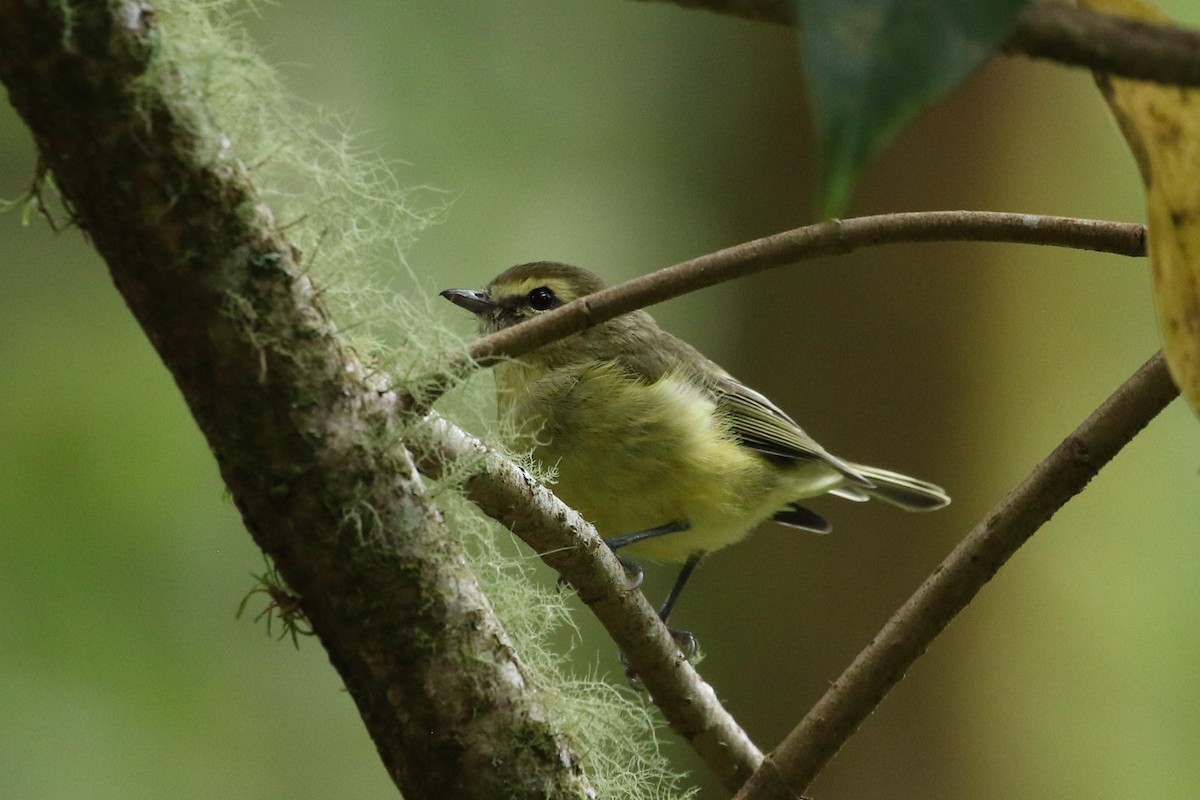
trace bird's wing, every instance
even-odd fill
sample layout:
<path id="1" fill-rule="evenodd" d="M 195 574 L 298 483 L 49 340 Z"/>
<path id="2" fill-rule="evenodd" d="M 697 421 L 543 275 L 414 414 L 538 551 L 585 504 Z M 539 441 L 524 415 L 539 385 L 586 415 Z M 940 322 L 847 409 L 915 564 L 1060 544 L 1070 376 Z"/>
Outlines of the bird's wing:
<path id="1" fill-rule="evenodd" d="M 804 432 L 796 422 L 764 396 L 733 378 L 726 375 L 716 379 L 712 385 L 718 407 L 725 415 L 729 423 L 731 432 L 743 446 L 778 458 L 822 461 L 828 463 L 855 483 L 872 488 L 873 483 L 850 464 L 832 455 Z"/>
<path id="2" fill-rule="evenodd" d="M 640 317 L 628 316 L 641 324 L 631 326 L 620 339 L 622 352 L 613 353 L 611 358 L 635 380 L 654 383 L 671 374 L 687 376 L 689 380 L 710 393 L 729 425 L 730 431 L 743 446 L 771 456 L 787 459 L 820 461 L 828 464 L 848 478 L 850 483 L 830 491 L 849 499 L 865 500 L 868 496 L 857 487 L 874 488 L 873 482 L 852 465 L 832 455 L 804 432 L 796 422 L 764 396 L 737 380 L 685 342 L 662 331 L 644 314 Z"/>

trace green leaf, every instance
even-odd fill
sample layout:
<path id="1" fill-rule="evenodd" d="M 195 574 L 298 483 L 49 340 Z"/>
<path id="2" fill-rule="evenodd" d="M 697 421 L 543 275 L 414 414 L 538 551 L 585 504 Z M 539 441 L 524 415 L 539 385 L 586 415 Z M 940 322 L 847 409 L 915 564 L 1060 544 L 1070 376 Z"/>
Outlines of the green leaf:
<path id="1" fill-rule="evenodd" d="M 861 168 L 908 122 L 926 107 L 959 85 L 997 50 L 1015 24 L 1016 16 L 1028 0 L 794 0 L 801 31 L 802 58 L 823 152 L 822 212 L 829 217 L 843 210 Z"/>

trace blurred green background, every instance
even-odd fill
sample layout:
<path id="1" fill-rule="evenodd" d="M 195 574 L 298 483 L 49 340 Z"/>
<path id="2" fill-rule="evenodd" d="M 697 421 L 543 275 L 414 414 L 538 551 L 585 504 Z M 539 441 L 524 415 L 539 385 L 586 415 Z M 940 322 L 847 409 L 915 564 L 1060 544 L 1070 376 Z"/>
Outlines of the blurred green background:
<path id="1" fill-rule="evenodd" d="M 172 383 L 80 234 L 0 214 L 0 798 L 388 798 L 396 795 L 318 643 L 278 644 L 233 611 L 263 564 L 222 489 L 213 461 Z M 699 293 L 653 309 L 659 320 L 774 398 L 835 453 L 938 481 L 956 498 L 949 510 L 924 517 L 830 499 L 813 505 L 836 523 L 832 537 L 805 536 L 774 526 L 706 561 L 676 617 L 699 636 L 708 654 L 700 669 L 762 748 L 771 749 L 896 608 L 977 520 L 1158 346 L 1145 263 L 1112 256 L 993 244 L 888 247 L 799 265 Z M 309 2 L 266 6 L 245 21 L 299 96 L 344 113 L 365 145 L 399 161 L 402 183 L 441 186 L 456 198 L 444 224 L 426 231 L 408 255 L 414 271 L 437 287 L 478 286 L 510 263 L 546 258 L 576 262 L 619 280 L 718 248 L 813 221 L 814 151 L 791 31 L 655 4 L 616 0 Z M 812 788 L 818 798 L 1174 798 L 1200 795 L 1200 511 L 1197 419 L 1177 402 L 1025 547 L 917 665 Z M 983 208 L 1141 221 L 1143 212 L 1136 171 L 1086 72 L 1004 58 L 906 132 L 869 174 L 847 215 L 924 209 Z M 30 183 L 36 162 L 28 134 L 9 108 L 0 109 L 0 194 L 14 198 Z M 613 649 L 582 609 L 575 659 L 621 679 Z M 683 745 L 668 748 L 709 798 L 723 795 Z M 1196 6 L 1177 0 L 1166 8 L 1189 25 L 1200 24 Z M 648 593 L 666 592 L 671 571 L 650 569 Z M 448 303 L 446 321 L 469 325 Z"/>

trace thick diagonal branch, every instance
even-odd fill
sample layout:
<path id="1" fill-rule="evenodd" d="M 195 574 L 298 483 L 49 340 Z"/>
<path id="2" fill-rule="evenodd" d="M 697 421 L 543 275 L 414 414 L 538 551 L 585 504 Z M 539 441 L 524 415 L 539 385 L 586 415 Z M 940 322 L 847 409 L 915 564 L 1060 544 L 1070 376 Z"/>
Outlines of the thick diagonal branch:
<path id="1" fill-rule="evenodd" d="M 358 708 L 390 773 L 407 798 L 594 797 L 567 743 L 537 705 L 513 648 L 393 431 L 393 398 L 368 386 L 362 366 L 338 336 L 290 247 L 221 134 L 195 107 L 183 112 L 176 99 L 203 96 L 195 75 L 176 72 L 159 87 L 143 80 L 161 34 L 145 2 L 36 3 L 0 0 L 0 76 L 72 211 L 110 268 L 114 282 L 174 377 L 210 445 L 247 527 L 294 591 Z"/>

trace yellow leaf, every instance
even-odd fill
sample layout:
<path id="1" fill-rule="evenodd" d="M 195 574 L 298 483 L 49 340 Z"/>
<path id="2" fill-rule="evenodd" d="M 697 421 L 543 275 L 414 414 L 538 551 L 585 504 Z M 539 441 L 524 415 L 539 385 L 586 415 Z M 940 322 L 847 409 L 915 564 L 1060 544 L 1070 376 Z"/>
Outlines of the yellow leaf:
<path id="1" fill-rule="evenodd" d="M 1096 72 L 1096 80 L 1137 161 L 1145 187 L 1147 207 L 1147 242 L 1156 308 L 1165 354 L 1173 378 L 1195 411 L 1200 414 L 1200 90 L 1131 80 Z M 1079 0 L 1082 7 L 1157 25 L 1171 26 L 1171 20 L 1157 8 L 1139 0 Z"/>

